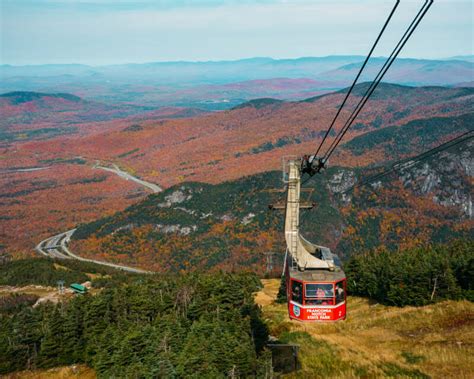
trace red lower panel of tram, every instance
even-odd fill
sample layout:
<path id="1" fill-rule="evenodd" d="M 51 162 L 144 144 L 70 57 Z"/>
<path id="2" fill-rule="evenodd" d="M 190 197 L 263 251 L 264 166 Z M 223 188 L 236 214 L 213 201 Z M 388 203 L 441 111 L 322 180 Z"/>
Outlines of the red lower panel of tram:
<path id="1" fill-rule="evenodd" d="M 292 301 L 289 304 L 289 318 L 302 321 L 335 321 L 345 319 L 346 315 L 346 306 L 345 302 L 335 306 L 323 306 L 301 305 Z"/>

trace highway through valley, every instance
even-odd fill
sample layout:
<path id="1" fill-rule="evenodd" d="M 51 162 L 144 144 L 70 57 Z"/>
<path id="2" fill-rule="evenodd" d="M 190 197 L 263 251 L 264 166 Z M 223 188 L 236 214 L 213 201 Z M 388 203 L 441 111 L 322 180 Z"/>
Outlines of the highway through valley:
<path id="1" fill-rule="evenodd" d="M 60 233 L 41 241 L 35 248 L 38 253 L 47 257 L 63 259 L 76 259 L 80 261 L 96 263 L 103 266 L 107 266 L 115 268 L 119 270 L 144 274 L 150 274 L 153 272 L 142 270 L 137 268 L 120 265 L 113 263 L 99 261 L 92 259 L 83 258 L 73 253 L 68 247 L 69 242 L 76 229 L 71 229 L 66 232 Z M 163 191 L 161 187 L 155 184 L 137 178 L 122 170 L 115 164 L 110 167 L 101 166 L 97 164 L 92 167 L 111 172 L 126 180 L 131 180 L 141 185 L 155 193 Z"/>
<path id="2" fill-rule="evenodd" d="M 48 238 L 42 241 L 36 246 L 35 250 L 42 255 L 52 258 L 67 259 L 74 259 L 106 266 L 125 271 L 136 273 L 152 273 L 152 272 L 135 268 L 122 265 L 90 259 L 83 258 L 71 252 L 67 245 L 70 241 L 71 237 L 74 233 L 76 229 L 72 229 Z"/>
<path id="3" fill-rule="evenodd" d="M 71 250 L 67 247 L 70 240 L 76 229 L 72 229 L 65 232 L 57 234 L 42 241 L 34 248 L 40 254 L 51 258 L 66 259 L 74 259 L 111 267 L 121 270 L 137 273 L 152 273 L 152 272 L 117 264 L 90 259 L 83 258 L 71 252 Z M 155 193 L 162 192 L 162 188 L 155 184 L 139 179 L 124 171 L 114 164 L 110 167 L 101 166 L 98 162 L 93 167 L 114 173 L 124 179 L 133 181 L 141 185 Z"/>
<path id="4" fill-rule="evenodd" d="M 155 184 L 140 179 L 133 176 L 127 172 L 120 169 L 117 165 L 113 164 L 112 167 L 107 167 L 97 164 L 92 167 L 96 168 L 111 172 L 126 180 L 130 180 L 136 182 L 136 183 L 141 185 L 155 193 L 163 192 L 162 188 Z"/>

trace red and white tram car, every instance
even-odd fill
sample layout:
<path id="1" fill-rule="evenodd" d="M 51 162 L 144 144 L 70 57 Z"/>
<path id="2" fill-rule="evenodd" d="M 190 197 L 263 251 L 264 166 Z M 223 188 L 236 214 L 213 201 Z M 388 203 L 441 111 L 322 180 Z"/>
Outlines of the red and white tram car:
<path id="1" fill-rule="evenodd" d="M 301 271 L 291 268 L 291 259 L 288 259 L 286 273 L 286 281 L 289 317 L 296 320 L 303 321 L 315 321 L 324 322 L 342 320 L 346 318 L 346 278 L 344 272 L 340 269 L 333 271 L 314 270 Z"/>
<path id="2" fill-rule="evenodd" d="M 289 317 L 294 320 L 324 322 L 342 320 L 346 318 L 346 278 L 341 266 L 340 261 L 336 255 L 332 254 L 329 248 L 311 243 L 301 236 L 299 230 L 299 222 L 301 174 L 301 160 L 292 159 L 287 162 L 286 180 L 288 187 L 287 198 L 285 210 L 285 237 L 287 245 L 287 252 L 285 262 L 285 270 Z"/>

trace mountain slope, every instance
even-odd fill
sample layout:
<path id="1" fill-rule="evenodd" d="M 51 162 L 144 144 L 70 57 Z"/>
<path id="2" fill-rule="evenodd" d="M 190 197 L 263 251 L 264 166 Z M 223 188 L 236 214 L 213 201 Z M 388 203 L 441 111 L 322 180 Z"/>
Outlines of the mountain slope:
<path id="1" fill-rule="evenodd" d="M 89 101 L 68 93 L 44 93 L 19 91 L 0 94 L 0 112 L 2 116 L 0 123 L 0 139 L 5 141 L 50 138 L 63 134 L 90 134 L 99 124 L 99 131 L 105 131 L 100 126 L 107 126 L 106 121 L 120 121 L 138 122 L 142 120 L 157 120 L 183 118 L 198 116 L 207 112 L 196 108 L 168 107 L 156 109 L 147 107 L 128 105 L 110 105 L 93 101 Z"/>
<path id="2" fill-rule="evenodd" d="M 45 140 L 11 140 L 2 145 L 0 164 L 0 192 L 4 195 L 0 199 L 2 239 L 4 245 L 16 251 L 20 249 L 29 250 L 44 238 L 123 209 L 147 195 L 140 186 L 111 173 L 94 169 L 96 164 L 108 166 L 114 164 L 132 175 L 165 188 L 187 181 L 210 183 L 215 184 L 281 168 L 281 156 L 314 152 L 344 95 L 341 91 L 298 102 L 285 102 L 259 99 L 244 104 L 238 109 L 207 114 L 200 111 L 177 108 L 165 108 L 120 119 L 67 126 L 60 124 L 55 129 L 61 131 L 70 127 L 77 127 L 80 133 L 61 135 Z M 472 122 L 474 89 L 433 87 L 418 88 L 381 84 L 371 100 L 343 141 L 347 146 L 341 146 L 331 158 L 331 165 L 359 167 L 383 163 L 401 157 L 422 152 L 455 135 L 455 130 L 466 130 Z M 345 119 L 366 84 L 355 87 L 356 96 L 341 117 L 341 121 Z M 373 141 L 378 141 L 375 150 Z"/>
<path id="3" fill-rule="evenodd" d="M 468 131 L 474 130 L 474 112 L 452 117 L 436 117 L 411 121 L 401 126 L 386 128 L 370 132 L 354 138 L 350 141 L 344 144 L 343 148 L 351 151 L 354 155 L 359 156 L 366 154 L 372 154 L 376 151 L 382 151 L 384 155 L 394 160 L 401 158 L 412 152 L 417 151 L 422 147 L 426 150 L 430 146 L 442 143 L 450 136 L 459 135 Z"/>
<path id="4" fill-rule="evenodd" d="M 120 118 L 139 113 L 143 113 L 146 109 L 142 107 L 124 106 L 113 106 L 84 100 L 77 96 L 65 93 L 45 93 L 18 91 L 0 94 L 0 112 L 2 116 L 0 123 L 1 140 L 23 139 L 39 136 L 52 136 L 65 133 L 72 133 L 78 131 L 77 125 Z"/>
<path id="5" fill-rule="evenodd" d="M 184 183 L 171 188 L 161 194 L 149 196 L 146 200 L 110 217 L 80 226 L 74 237 L 73 249 L 87 256 L 160 270 L 205 270 L 219 268 L 231 269 L 237 267 L 262 267 L 265 260 L 264 252 L 278 251 L 276 260 L 281 261 L 285 247 L 282 232 L 282 216 L 277 212 L 270 212 L 266 206 L 275 199 L 267 189 L 281 186 L 279 173 L 273 172 L 249 177 L 217 185 L 208 185 L 200 183 Z M 375 187 L 358 189 L 348 197 L 340 194 L 351 186 L 361 174 L 367 175 L 374 171 L 369 169 L 357 170 L 333 167 L 315 178 L 312 185 L 316 190 L 311 200 L 317 204 L 316 208 L 302 216 L 302 231 L 310 240 L 330 246 L 341 256 L 349 256 L 352 252 L 384 246 L 390 249 L 407 248 L 430 242 L 440 242 L 459 237 L 472 238 L 472 216 L 471 183 L 474 174 L 470 169 L 474 164 L 473 150 L 474 142 L 470 141 L 386 179 Z"/>
<path id="6" fill-rule="evenodd" d="M 321 139 L 343 97 L 343 91 L 298 102 L 284 102 L 272 100 L 255 100 L 244 104 L 235 109 L 183 120 L 140 121 L 141 130 L 134 132 L 132 137 L 123 130 L 131 124 L 113 123 L 114 130 L 77 139 L 71 150 L 71 154 L 91 157 L 115 162 L 131 168 L 147 180 L 159 182 L 166 187 L 184 180 L 201 181 L 215 183 L 238 178 L 247 175 L 279 168 L 282 155 L 309 153 L 313 151 Z M 381 84 L 370 103 L 360 115 L 354 126 L 345 137 L 345 141 L 373 130 L 402 125 L 416 119 L 426 119 L 434 117 L 456 117 L 473 111 L 474 89 L 437 87 L 418 88 Z M 349 161 L 354 165 L 375 162 L 386 157 L 375 154 L 358 159 L 348 149 L 343 155 L 341 151 L 332 158 L 332 164 L 342 164 Z M 63 141 L 59 140 L 42 149 L 42 144 L 37 145 L 45 159 L 61 154 Z M 341 115 L 340 121 L 346 120 L 366 85 L 362 84 L 356 87 L 356 94 Z M 126 155 L 123 159 L 116 159 L 131 150 L 138 153 Z M 338 122 L 336 131 L 342 126 Z"/>
<path id="7" fill-rule="evenodd" d="M 431 85 L 453 85 L 472 78 L 474 74 L 474 63 L 460 60 L 448 60 L 450 61 L 438 60 L 406 59 L 397 59 L 391 67 L 384 79 L 387 82 L 408 85 L 424 86 Z M 343 82 L 355 77 L 360 68 L 361 64 L 358 62 L 343 66 L 320 75 L 320 77 L 330 81 L 336 81 Z M 385 58 L 372 58 L 361 76 L 362 81 L 368 80 L 376 76 L 377 73 L 385 61 Z"/>

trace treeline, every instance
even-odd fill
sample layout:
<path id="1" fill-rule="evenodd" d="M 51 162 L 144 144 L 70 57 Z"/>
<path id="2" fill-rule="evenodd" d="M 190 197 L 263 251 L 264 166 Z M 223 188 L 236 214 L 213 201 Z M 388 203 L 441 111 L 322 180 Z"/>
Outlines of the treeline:
<path id="1" fill-rule="evenodd" d="M 260 287 L 259 279 L 253 274 L 230 274 L 218 273 L 211 275 L 196 274 L 161 278 L 148 276 L 138 277 L 131 283 L 104 289 L 97 295 L 76 296 L 73 300 L 55 305 L 41 305 L 35 308 L 25 306 L 13 315 L 6 312 L 0 312 L 0 374 L 19 370 L 50 367 L 80 363 L 85 363 L 95 369 L 99 377 L 157 378 L 202 377 L 264 377 L 272 370 L 268 352 L 264 349 L 268 336 L 268 330 L 261 318 L 260 309 L 254 303 L 252 293 Z"/>
<path id="2" fill-rule="evenodd" d="M 465 241 L 456 241 L 448 245 L 440 245 L 396 251 L 373 251 L 361 254 L 354 254 L 349 260 L 345 267 L 348 285 L 348 292 L 353 295 L 368 297 L 387 305 L 403 306 L 410 305 L 419 306 L 446 299 L 467 299 L 474 302 L 474 241 L 469 240 Z"/>
<path id="3" fill-rule="evenodd" d="M 64 280 L 66 285 L 76 282 L 81 283 L 91 279 L 85 273 L 98 274 L 107 277 L 95 280 L 99 283 L 104 284 L 112 280 L 109 276 L 113 276 L 115 282 L 124 281 L 125 278 L 133 276 L 133 274 L 122 272 L 113 268 L 103 266 L 92 263 L 75 260 L 56 260 L 48 258 L 28 258 L 30 259 L 14 260 L 0 265 L 0 285 L 21 286 L 32 285 L 55 286 L 59 280 Z"/>
<path id="4" fill-rule="evenodd" d="M 13 314 L 19 312 L 23 307 L 28 306 L 32 306 L 36 303 L 39 298 L 39 296 L 32 294 L 14 293 L 4 295 L 0 295 L 0 312 L 3 314 Z"/>

